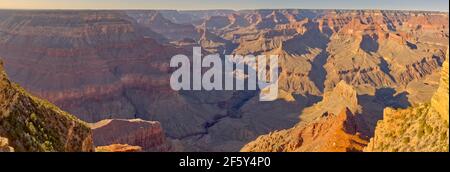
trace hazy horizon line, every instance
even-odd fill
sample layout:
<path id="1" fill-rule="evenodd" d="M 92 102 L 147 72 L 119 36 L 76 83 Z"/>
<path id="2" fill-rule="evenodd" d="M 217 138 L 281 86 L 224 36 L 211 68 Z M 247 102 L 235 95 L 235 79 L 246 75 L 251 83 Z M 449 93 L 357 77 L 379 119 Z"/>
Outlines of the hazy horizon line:
<path id="1" fill-rule="evenodd" d="M 70 11 L 126 11 L 140 11 L 138 10 L 147 11 L 145 10 L 152 11 L 150 10 L 159 11 L 236 11 L 234 12 L 253 10 L 346 10 L 351 11 L 356 10 L 356 11 L 360 10 L 375 11 L 403 11 L 426 12 L 440 12 L 449 13 L 449 10 L 433 10 L 411 9 L 389 9 L 367 8 L 265 8 L 243 9 L 233 9 L 228 8 L 219 9 L 221 8 L 214 9 L 216 8 L 206 9 L 177 9 L 155 8 L 0 8 L 0 10 L 11 10 L 34 11 L 65 11 L 63 10 Z"/>

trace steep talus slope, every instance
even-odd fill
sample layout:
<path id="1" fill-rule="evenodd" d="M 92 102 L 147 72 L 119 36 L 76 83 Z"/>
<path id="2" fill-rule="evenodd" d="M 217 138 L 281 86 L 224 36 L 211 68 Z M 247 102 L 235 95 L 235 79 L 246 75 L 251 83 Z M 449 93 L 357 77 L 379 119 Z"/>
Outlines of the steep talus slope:
<path id="1" fill-rule="evenodd" d="M 447 59 L 443 65 L 440 85 L 431 102 L 414 106 L 409 108 L 396 110 L 388 108 L 384 112 L 384 119 L 378 122 L 375 132 L 375 136 L 371 140 L 365 151 L 370 152 L 442 152 L 440 151 L 449 152 L 449 124 L 448 119 L 449 97 L 449 83 L 448 52 L 447 54 Z"/>
<path id="2" fill-rule="evenodd" d="M 116 119 L 112 120 L 104 120 L 94 124 L 90 124 L 93 131 L 94 143 L 97 147 L 102 146 L 102 147 L 115 144 L 125 144 L 142 147 L 142 151 L 151 152 L 164 152 L 171 151 L 171 144 L 166 138 L 162 128 L 159 122 L 153 122 L 135 119 L 131 120 L 121 120 Z"/>
<path id="3" fill-rule="evenodd" d="M 324 99 L 311 107 L 304 110 L 301 116 L 301 122 L 294 127 L 290 129 L 273 132 L 267 135 L 260 136 L 255 140 L 244 146 L 240 151 L 261 152 L 289 152 L 293 151 L 308 152 L 321 152 L 323 151 L 330 152 L 362 151 L 367 144 L 367 125 L 361 117 L 361 108 L 358 103 L 356 92 L 353 88 L 344 82 L 340 82 L 333 91 L 326 93 Z"/>
<path id="4" fill-rule="evenodd" d="M 44 100 L 32 96 L 17 85 L 9 81 L 1 65 L 0 68 L 0 137 L 0 146 L 3 151 L 5 146 L 11 147 L 16 151 L 30 151 L 34 152 L 49 151 L 65 151 L 69 152 L 80 151 L 93 151 L 93 146 L 92 133 L 89 127 L 83 122 Z"/>

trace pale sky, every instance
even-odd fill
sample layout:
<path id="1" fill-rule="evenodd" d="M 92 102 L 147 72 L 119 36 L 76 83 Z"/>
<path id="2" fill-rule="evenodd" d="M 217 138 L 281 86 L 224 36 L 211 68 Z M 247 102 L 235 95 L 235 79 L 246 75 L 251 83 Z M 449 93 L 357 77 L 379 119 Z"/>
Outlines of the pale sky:
<path id="1" fill-rule="evenodd" d="M 449 12 L 449 0 L 125 0 L 41 0 L 0 0 L 0 9 L 167 9 L 190 10 L 217 9 L 233 9 L 237 10 L 242 9 L 294 8 L 303 9 L 387 9 L 410 10 L 445 11 Z"/>

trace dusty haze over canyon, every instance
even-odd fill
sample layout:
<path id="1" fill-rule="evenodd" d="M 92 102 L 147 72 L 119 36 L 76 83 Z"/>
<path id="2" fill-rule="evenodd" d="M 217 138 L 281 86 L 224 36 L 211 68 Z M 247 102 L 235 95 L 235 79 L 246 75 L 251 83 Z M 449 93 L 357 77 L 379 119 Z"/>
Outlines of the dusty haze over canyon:
<path id="1" fill-rule="evenodd" d="M 45 99 L 91 125 L 95 147 L 117 144 L 126 144 L 140 147 L 129 150 L 177 151 L 363 151 L 377 132 L 378 121 L 383 119 L 384 108 L 403 109 L 430 102 L 441 82 L 441 71 L 449 44 L 449 16 L 446 12 L 369 10 L 323 10 L 279 9 L 275 10 L 217 10 L 195 11 L 151 10 L 0 10 L 0 56 L 9 78 L 37 97 Z M 174 68 L 169 67 L 171 57 L 177 54 L 192 55 L 192 47 L 202 47 L 203 54 L 238 55 L 279 55 L 279 98 L 272 102 L 259 102 L 259 91 L 175 91 L 170 88 L 169 80 Z M 118 131 L 116 136 L 106 130 L 100 130 L 99 126 L 111 128 Z M 448 142 L 448 120 L 447 116 L 447 137 Z M 147 127 L 138 131 L 139 126 Z M 124 146 L 113 145 L 118 149 Z M 448 106 L 448 102 L 439 106 Z"/>

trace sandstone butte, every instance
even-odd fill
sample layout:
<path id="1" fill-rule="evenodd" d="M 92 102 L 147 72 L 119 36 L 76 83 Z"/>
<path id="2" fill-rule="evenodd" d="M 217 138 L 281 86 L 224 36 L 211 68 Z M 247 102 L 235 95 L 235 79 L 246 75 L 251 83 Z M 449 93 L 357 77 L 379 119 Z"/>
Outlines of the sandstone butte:
<path id="1" fill-rule="evenodd" d="M 257 140 L 246 145 L 241 151 L 246 152 L 346 152 L 361 151 L 368 142 L 356 131 L 358 130 L 354 115 L 349 109 L 344 109 L 338 114 L 327 114 L 319 119 L 305 126 L 298 126 L 291 129 L 275 132 L 258 138 Z"/>
<path id="2" fill-rule="evenodd" d="M 159 122 L 146 121 L 138 119 L 126 120 L 115 119 L 111 120 L 104 120 L 90 125 L 93 132 L 94 144 L 98 147 L 96 148 L 105 149 L 117 150 L 124 149 L 134 149 L 131 145 L 140 147 L 141 151 L 150 152 L 167 152 L 172 150 L 172 146 L 170 141 L 166 138 L 163 130 Z M 120 144 L 127 145 L 129 146 L 120 146 Z M 114 146 L 114 144 L 119 144 L 119 145 Z"/>
<path id="3" fill-rule="evenodd" d="M 384 119 L 378 122 L 375 132 L 375 136 L 371 139 L 369 144 L 364 150 L 368 152 L 449 152 L 449 110 L 449 67 L 448 50 L 447 52 L 447 56 L 445 61 L 441 70 L 441 78 L 440 85 L 430 103 L 416 105 L 407 109 L 385 109 L 384 114 Z"/>
<path id="4" fill-rule="evenodd" d="M 9 81 L 3 69 L 3 64 L 1 64 L 0 69 L 0 151 L 37 152 L 74 152 L 85 151 L 89 152 L 94 151 L 92 132 L 86 124 L 70 114 L 61 110 L 57 107 L 46 101 L 35 97 L 28 93 L 19 86 Z"/>

